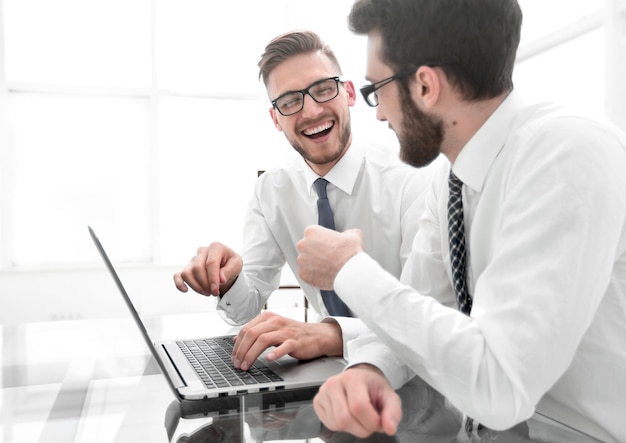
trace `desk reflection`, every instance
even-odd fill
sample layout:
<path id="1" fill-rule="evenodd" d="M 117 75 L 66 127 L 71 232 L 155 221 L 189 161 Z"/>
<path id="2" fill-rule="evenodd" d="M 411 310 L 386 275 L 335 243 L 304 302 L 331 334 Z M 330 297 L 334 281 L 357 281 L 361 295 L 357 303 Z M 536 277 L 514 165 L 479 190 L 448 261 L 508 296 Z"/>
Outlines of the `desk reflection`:
<path id="1" fill-rule="evenodd" d="M 316 390 L 305 390 L 292 392 L 258 394 L 242 397 L 239 404 L 235 404 L 229 399 L 217 399 L 210 411 L 198 411 L 186 415 L 177 401 L 171 403 L 166 414 L 166 426 L 169 440 L 176 443 L 221 442 L 229 442 L 303 441 L 344 442 L 412 442 L 417 441 L 440 442 L 453 442 L 461 429 L 462 417 L 454 408 L 450 407 L 442 396 L 416 377 L 398 391 L 403 403 L 403 419 L 399 427 L 397 435 L 392 437 L 382 434 L 376 434 L 362 440 L 349 434 L 333 432 L 324 427 L 315 413 L 312 403 Z M 192 422 L 197 419 L 201 424 L 194 430 L 179 430 L 180 424 Z M 223 406 L 220 411 L 220 401 L 226 401 Z"/>
<path id="2" fill-rule="evenodd" d="M 297 442 L 328 442 L 337 443 L 360 442 L 402 443 L 423 442 L 427 443 L 472 442 L 499 442 L 512 443 L 535 442 L 589 442 L 595 440 L 539 416 L 508 430 L 499 432 L 483 429 L 476 435 L 467 435 L 462 427 L 463 417 L 443 397 L 420 379 L 416 377 L 398 391 L 403 404 L 403 417 L 395 436 L 376 434 L 364 439 L 344 433 L 333 432 L 324 427 L 316 415 L 312 405 L 314 390 L 279 394 L 275 393 L 250 395 L 240 399 L 238 404 L 229 399 L 221 404 L 219 398 L 213 405 L 212 410 L 198 411 L 186 415 L 178 403 L 173 401 L 167 409 L 165 423 L 169 441 L 177 443 L 199 443 L 212 442 L 226 443 L 284 441 Z"/>
<path id="3" fill-rule="evenodd" d="M 315 390 L 256 394 L 201 403 L 183 408 L 176 400 L 130 319 L 94 319 L 60 322 L 0 325 L 0 344 L 2 359 L 0 369 L 0 442 L 5 443 L 27 443 L 72 442 L 76 443 L 183 442 L 257 442 L 280 441 L 320 443 L 325 442 L 466 442 L 479 441 L 518 442 L 589 442 L 595 440 L 537 414 L 527 422 L 505 432 L 481 431 L 479 436 L 471 438 L 464 433 L 461 415 L 435 391 L 418 379 L 413 380 L 398 391 L 403 403 L 403 418 L 396 436 L 374 435 L 364 440 L 344 433 L 335 433 L 322 426 L 311 405 Z M 156 339 L 172 339 L 229 333 L 232 329 L 212 313 L 166 315 L 151 319 L 149 326 Z"/>

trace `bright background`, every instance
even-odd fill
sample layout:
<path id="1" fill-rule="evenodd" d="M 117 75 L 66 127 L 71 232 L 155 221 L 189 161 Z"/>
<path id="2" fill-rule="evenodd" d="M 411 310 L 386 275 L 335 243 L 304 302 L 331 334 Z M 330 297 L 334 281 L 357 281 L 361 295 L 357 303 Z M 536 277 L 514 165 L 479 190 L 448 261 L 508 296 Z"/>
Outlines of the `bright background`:
<path id="1" fill-rule="evenodd" d="M 345 21 L 353 0 L 241 0 L 223 3 L 203 0 L 0 0 L 0 321 L 72 319 L 110 315 L 97 296 L 113 288 L 85 229 L 92 224 L 133 290 L 150 299 L 156 313 L 212 308 L 211 303 L 196 296 L 180 296 L 173 288 L 171 274 L 187 262 L 198 246 L 218 240 L 237 249 L 240 244 L 243 216 L 258 172 L 295 155 L 281 133 L 275 130 L 268 115 L 269 104 L 255 65 L 267 42 L 277 34 L 296 28 L 308 28 L 318 32 L 337 54 L 345 75 L 359 86 L 364 83 L 365 39 L 349 33 Z M 524 26 L 514 84 L 531 100 L 552 100 L 571 104 L 593 114 L 606 116 L 626 130 L 626 92 L 622 79 L 626 77 L 626 2 L 622 0 L 522 0 Z M 355 136 L 397 148 L 395 137 L 360 99 L 352 111 Z"/>

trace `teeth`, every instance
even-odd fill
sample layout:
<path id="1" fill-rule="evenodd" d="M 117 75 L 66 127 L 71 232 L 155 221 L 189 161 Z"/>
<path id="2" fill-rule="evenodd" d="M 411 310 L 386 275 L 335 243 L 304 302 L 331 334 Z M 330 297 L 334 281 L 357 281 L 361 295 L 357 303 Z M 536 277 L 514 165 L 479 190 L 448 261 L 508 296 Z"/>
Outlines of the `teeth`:
<path id="1" fill-rule="evenodd" d="M 310 136 L 331 128 L 333 126 L 332 122 L 329 121 L 316 127 L 307 129 L 303 132 L 305 135 Z"/>

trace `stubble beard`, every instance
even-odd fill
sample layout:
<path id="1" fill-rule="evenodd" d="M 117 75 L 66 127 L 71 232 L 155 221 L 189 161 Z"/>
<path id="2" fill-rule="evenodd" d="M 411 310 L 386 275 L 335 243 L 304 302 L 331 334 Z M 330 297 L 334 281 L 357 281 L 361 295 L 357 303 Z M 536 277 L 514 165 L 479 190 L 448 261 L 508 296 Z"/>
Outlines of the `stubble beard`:
<path id="1" fill-rule="evenodd" d="M 344 122 L 344 124 L 339 128 L 340 132 L 339 143 L 336 149 L 329 153 L 323 156 L 317 155 L 316 157 L 316 152 L 307 152 L 299 142 L 295 138 L 287 137 L 288 141 L 292 146 L 309 164 L 322 165 L 334 162 L 342 156 L 347 147 L 351 137 L 350 120 L 349 117 Z M 337 118 L 335 121 L 339 121 Z M 333 128 L 335 131 L 337 128 Z"/>

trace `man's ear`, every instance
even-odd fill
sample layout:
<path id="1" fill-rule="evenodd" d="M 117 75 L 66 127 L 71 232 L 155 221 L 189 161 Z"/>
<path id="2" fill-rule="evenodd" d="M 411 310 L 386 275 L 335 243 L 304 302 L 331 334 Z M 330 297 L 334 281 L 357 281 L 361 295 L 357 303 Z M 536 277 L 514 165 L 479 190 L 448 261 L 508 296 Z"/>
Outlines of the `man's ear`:
<path id="1" fill-rule="evenodd" d="M 279 122 L 277 116 L 276 111 L 273 107 L 269 109 L 269 111 L 270 115 L 274 124 L 274 125 L 278 131 L 282 132 L 282 128 Z"/>
<path id="2" fill-rule="evenodd" d="M 428 109 L 433 107 L 438 100 L 441 92 L 441 72 L 427 66 L 421 66 L 415 74 L 415 86 L 413 89 L 413 97 L 418 100 Z"/>
<path id="3" fill-rule="evenodd" d="M 349 80 L 345 80 L 347 81 L 344 81 L 344 86 L 348 96 L 348 105 L 353 107 L 356 103 L 357 97 L 355 88 L 353 82 Z"/>

